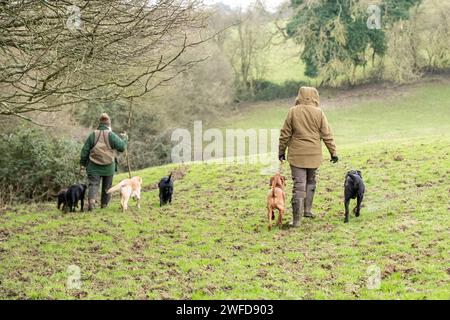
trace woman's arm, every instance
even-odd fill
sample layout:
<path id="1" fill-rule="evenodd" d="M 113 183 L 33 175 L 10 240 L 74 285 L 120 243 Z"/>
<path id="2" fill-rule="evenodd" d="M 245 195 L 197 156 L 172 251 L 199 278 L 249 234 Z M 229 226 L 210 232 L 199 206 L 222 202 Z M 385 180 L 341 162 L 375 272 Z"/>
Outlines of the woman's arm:
<path id="1" fill-rule="evenodd" d="M 280 133 L 279 144 L 279 156 L 284 155 L 285 155 L 286 150 L 291 139 L 292 135 L 292 109 L 291 109 L 288 114 Z"/>
<path id="2" fill-rule="evenodd" d="M 324 142 L 331 156 L 336 156 L 337 154 L 336 146 L 331 128 L 328 123 L 328 121 L 324 113 L 322 111 L 321 129 L 320 127 L 321 138 Z"/>

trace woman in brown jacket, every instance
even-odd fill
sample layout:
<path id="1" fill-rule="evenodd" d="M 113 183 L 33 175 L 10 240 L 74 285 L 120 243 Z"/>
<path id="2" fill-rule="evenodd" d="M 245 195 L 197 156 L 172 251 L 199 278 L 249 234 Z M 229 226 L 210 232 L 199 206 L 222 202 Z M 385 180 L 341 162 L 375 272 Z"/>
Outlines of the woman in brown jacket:
<path id="1" fill-rule="evenodd" d="M 288 156 L 288 161 L 291 167 L 292 176 L 294 184 L 292 199 L 291 201 L 293 210 L 293 221 L 292 226 L 297 228 L 300 224 L 300 219 L 302 215 L 313 218 L 311 211 L 316 185 L 316 171 L 320 166 L 322 162 L 322 148 L 321 141 L 323 140 L 331 156 L 331 161 L 335 164 L 338 160 L 335 143 L 332 132 L 325 115 L 319 106 L 320 102 L 319 93 L 315 88 L 309 87 L 301 87 L 296 101 L 296 105 L 290 109 L 281 132 L 279 143 L 279 159 L 282 163 L 286 160 L 285 153 L 287 148 L 289 149 Z"/>

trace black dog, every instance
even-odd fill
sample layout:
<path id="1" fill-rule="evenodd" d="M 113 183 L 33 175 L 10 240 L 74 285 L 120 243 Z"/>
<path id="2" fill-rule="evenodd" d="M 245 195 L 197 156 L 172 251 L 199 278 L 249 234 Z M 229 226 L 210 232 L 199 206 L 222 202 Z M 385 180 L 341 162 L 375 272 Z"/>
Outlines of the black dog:
<path id="1" fill-rule="evenodd" d="M 64 211 L 66 207 L 66 195 L 67 189 L 62 189 L 57 195 L 57 207 L 59 211 L 60 209 L 63 211 Z M 62 209 L 61 207 L 62 204 Z"/>
<path id="2" fill-rule="evenodd" d="M 350 199 L 357 199 L 357 204 L 353 211 L 356 217 L 360 216 L 361 205 L 363 200 L 365 189 L 364 184 L 362 180 L 362 176 L 360 171 L 352 170 L 346 174 L 345 179 L 344 189 L 345 201 L 345 223 L 349 223 L 349 207 Z"/>
<path id="3" fill-rule="evenodd" d="M 66 206 L 69 210 L 69 212 L 75 212 L 75 208 L 78 206 L 78 201 L 82 202 L 81 203 L 81 212 L 85 211 L 84 210 L 84 203 L 85 195 L 87 187 L 84 183 L 80 185 L 73 185 L 68 188 L 65 194 Z"/>
<path id="4" fill-rule="evenodd" d="M 166 205 L 167 203 L 171 204 L 172 200 L 174 185 L 172 178 L 172 173 L 167 177 L 162 178 L 158 184 L 159 190 L 160 206 Z"/>

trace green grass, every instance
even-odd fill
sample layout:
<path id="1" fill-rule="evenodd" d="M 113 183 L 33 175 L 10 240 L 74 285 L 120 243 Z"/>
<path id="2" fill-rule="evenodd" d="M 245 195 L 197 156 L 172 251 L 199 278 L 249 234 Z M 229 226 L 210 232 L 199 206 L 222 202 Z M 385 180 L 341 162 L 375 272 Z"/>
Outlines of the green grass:
<path id="1" fill-rule="evenodd" d="M 423 84 L 418 88 L 405 92 L 399 97 L 390 97 L 386 99 L 368 99 L 363 96 L 355 100 L 345 99 L 341 102 L 335 102 L 331 108 L 324 109 L 334 133 L 337 145 L 349 145 L 395 139 L 400 139 L 447 134 L 450 130 L 450 86 L 446 83 Z M 227 121 L 226 127 L 240 128 L 244 129 L 253 128 L 280 128 L 290 108 L 293 104 L 294 99 L 278 101 L 258 103 L 233 117 Z M 397 92 L 401 93 L 403 89 L 399 88 Z"/>
<path id="2" fill-rule="evenodd" d="M 176 182 L 174 204 L 163 209 L 158 208 L 157 191 L 150 188 L 159 178 L 178 167 L 174 165 L 152 168 L 135 173 L 143 177 L 145 189 L 141 211 L 133 207 L 125 215 L 119 211 L 117 193 L 110 208 L 92 213 L 61 214 L 52 204 L 22 205 L 0 213 L 0 298 L 33 299 L 339 299 L 450 299 L 448 232 L 450 224 L 448 198 L 450 175 L 449 93 L 447 87 L 427 86 L 387 105 L 375 101 L 326 110 L 337 137 L 341 161 L 336 166 L 325 161 L 319 172 L 314 210 L 317 216 L 315 220 L 302 220 L 302 228 L 295 230 L 284 228 L 267 231 L 265 197 L 268 187 L 268 176 L 260 174 L 263 165 L 188 164 L 184 177 Z M 352 217 L 349 224 L 343 224 L 342 190 L 344 174 L 350 168 L 362 169 L 367 191 L 361 218 Z M 262 111 L 253 107 L 232 120 L 235 126 L 262 128 L 278 128 L 289 106 L 281 105 L 276 108 L 268 107 Z M 81 290 L 66 289 L 67 267 L 76 264 L 81 270 Z M 366 289 L 367 271 L 370 266 L 379 267 L 382 275 L 381 288 L 372 290 Z M 291 212 L 289 204 L 284 224 L 290 220 Z M 291 176 L 286 165 L 282 174 Z M 291 195 L 289 182 L 287 198 Z"/>
<path id="3" fill-rule="evenodd" d="M 292 39 L 290 39 L 283 41 L 282 36 L 278 35 L 274 41 L 277 45 L 272 46 L 264 56 L 267 62 L 265 75 L 267 76 L 268 80 L 278 84 L 282 84 L 287 81 L 300 81 L 309 82 L 314 80 L 304 75 L 305 67 L 304 63 L 300 60 L 300 50 L 298 45 L 296 45 Z M 280 52 L 284 52 L 281 56 Z"/>
<path id="4" fill-rule="evenodd" d="M 304 63 L 300 60 L 300 46 L 295 43 L 293 39 L 285 39 L 282 34 L 279 33 L 275 23 L 269 23 L 268 27 L 273 36 L 271 43 L 273 44 L 263 50 L 259 50 L 253 57 L 253 63 L 257 63 L 261 67 L 262 77 L 264 79 L 280 85 L 287 81 L 303 81 L 308 82 L 314 80 L 304 75 L 305 67 Z M 238 41 L 238 32 L 236 28 L 230 28 L 230 37 L 229 41 L 236 42 Z M 228 48 L 229 52 L 235 49 Z M 265 37 L 269 37 L 267 33 Z"/>
<path id="5" fill-rule="evenodd" d="M 272 45 L 265 49 L 255 55 L 254 60 L 263 67 L 260 71 L 263 79 L 281 85 L 287 81 L 299 81 L 307 83 L 317 86 L 323 79 L 319 76 L 316 78 L 309 77 L 304 74 L 306 68 L 305 64 L 301 59 L 301 50 L 302 46 L 298 44 L 291 38 L 285 38 L 278 30 L 275 24 L 270 24 L 269 27 L 273 36 Z M 373 70 L 370 53 L 366 58 L 369 62 L 364 73 L 363 67 L 357 67 L 355 77 L 357 82 L 364 82 Z M 333 86 L 346 85 L 348 82 L 348 75 L 342 75 L 332 83 Z M 231 28 L 234 41 L 237 41 L 237 31 Z M 375 60 L 375 66 L 380 62 L 378 56 Z M 288 21 L 281 22 L 281 27 Z M 351 69 L 345 71 L 351 72 Z"/>

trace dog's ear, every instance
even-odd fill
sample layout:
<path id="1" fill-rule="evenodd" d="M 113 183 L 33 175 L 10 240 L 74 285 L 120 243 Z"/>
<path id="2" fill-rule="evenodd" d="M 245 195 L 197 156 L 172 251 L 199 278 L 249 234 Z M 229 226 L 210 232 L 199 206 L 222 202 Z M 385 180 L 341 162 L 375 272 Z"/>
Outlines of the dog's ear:
<path id="1" fill-rule="evenodd" d="M 274 179 L 272 176 L 270 179 L 269 186 L 273 186 L 272 185 Z"/>
<path id="2" fill-rule="evenodd" d="M 286 185 L 286 177 L 285 176 L 281 176 L 282 182 L 285 187 Z"/>
<path id="3" fill-rule="evenodd" d="M 362 178 L 362 174 L 361 171 L 358 170 L 357 172 L 360 177 Z"/>

